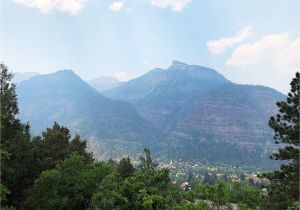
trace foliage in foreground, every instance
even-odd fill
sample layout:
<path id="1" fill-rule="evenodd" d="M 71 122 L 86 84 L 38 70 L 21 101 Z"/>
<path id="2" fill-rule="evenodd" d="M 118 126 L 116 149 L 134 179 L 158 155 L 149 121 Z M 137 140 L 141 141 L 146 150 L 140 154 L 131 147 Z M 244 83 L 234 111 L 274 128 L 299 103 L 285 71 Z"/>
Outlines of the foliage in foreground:
<path id="1" fill-rule="evenodd" d="M 268 188 L 268 195 L 264 197 L 262 204 L 262 208 L 271 210 L 296 209 L 293 207 L 298 205 L 297 209 L 300 209 L 299 204 L 299 174 L 300 136 L 300 121 L 299 116 L 300 112 L 300 108 L 299 104 L 300 100 L 299 93 L 300 95 L 300 75 L 297 71 L 295 78 L 290 82 L 291 88 L 286 101 L 278 102 L 277 105 L 279 109 L 279 113 L 277 115 L 270 118 L 269 125 L 275 131 L 274 139 L 277 144 L 284 144 L 284 148 L 279 149 L 279 151 L 271 156 L 271 159 L 280 160 L 285 163 L 281 165 L 280 170 L 269 173 L 263 175 L 271 181 L 271 184 Z"/>
<path id="2" fill-rule="evenodd" d="M 183 191 L 176 185 L 172 183 L 167 169 L 157 169 L 157 164 L 152 161 L 149 148 L 144 150 L 144 155 L 140 157 L 140 163 L 136 168 L 132 165 L 129 158 L 124 158 L 119 162 L 111 161 L 107 163 L 101 162 L 94 162 L 90 153 L 86 152 L 86 143 L 78 136 L 72 138 L 68 129 L 56 123 L 39 136 L 31 138 L 29 124 L 24 124 L 15 116 L 19 113 L 15 89 L 15 85 L 10 83 L 12 76 L 5 65 L 1 63 L 1 146 L 0 150 L 1 156 L 1 178 L 0 193 L 1 209 L 39 209 L 43 210 L 52 209 L 99 209 L 104 210 L 109 209 L 124 210 L 185 209 L 211 209 L 230 208 L 229 203 L 238 203 L 240 209 L 257 209 L 261 198 L 260 188 L 250 186 L 248 182 L 236 183 L 228 183 L 220 181 L 213 185 L 196 185 L 194 189 Z M 287 102 L 278 102 L 280 114 L 270 119 L 270 126 L 274 129 L 276 142 L 290 145 L 273 155 L 274 159 L 288 161 L 280 170 L 264 175 L 272 181 L 268 189 L 268 195 L 263 196 L 260 209 L 287 209 L 291 210 L 300 209 L 298 200 L 299 190 L 299 72 L 291 83 L 292 89 L 288 96 Z"/>
<path id="3" fill-rule="evenodd" d="M 153 165 L 149 150 L 145 149 L 144 157 L 145 162 L 141 162 L 143 169 L 136 169 L 132 172 L 133 167 L 128 158 L 124 158 L 119 162 L 114 162 L 106 163 L 102 162 L 92 163 L 87 163 L 84 157 L 77 155 L 73 155 L 59 164 L 53 169 L 43 172 L 35 181 L 32 196 L 29 200 L 31 204 L 30 209 L 39 209 L 43 210 L 52 209 L 95 209 L 107 210 L 114 209 L 127 210 L 138 209 L 142 210 L 167 209 L 213 209 L 231 205 L 228 203 L 239 203 L 247 209 L 255 209 L 260 200 L 260 189 L 252 186 L 248 182 L 238 183 L 227 183 L 223 181 L 219 181 L 214 185 L 207 184 L 203 185 L 199 184 L 193 189 L 186 191 L 181 190 L 178 186 L 172 183 L 169 177 L 169 171 L 166 169 L 160 169 L 148 167 L 149 165 Z M 122 163 L 126 160 L 127 164 Z"/>

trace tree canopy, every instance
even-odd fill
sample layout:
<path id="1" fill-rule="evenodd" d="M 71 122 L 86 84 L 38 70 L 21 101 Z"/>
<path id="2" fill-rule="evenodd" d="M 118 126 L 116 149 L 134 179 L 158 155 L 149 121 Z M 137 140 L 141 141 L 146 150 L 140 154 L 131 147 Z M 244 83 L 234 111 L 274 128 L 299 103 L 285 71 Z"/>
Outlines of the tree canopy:
<path id="1" fill-rule="evenodd" d="M 290 83 L 291 89 L 286 100 L 277 103 L 280 112 L 276 115 L 271 117 L 269 123 L 270 127 L 274 130 L 274 138 L 276 143 L 284 146 L 271 156 L 272 159 L 279 160 L 283 162 L 279 170 L 269 173 L 263 175 L 271 181 L 268 191 L 268 196 L 265 197 L 263 204 L 265 208 L 277 210 L 287 209 L 296 202 L 299 201 L 299 162 L 300 140 L 299 138 L 300 132 L 299 128 L 300 124 L 299 118 L 300 108 L 299 104 L 300 100 L 299 95 L 300 91 L 300 75 L 298 71 Z"/>

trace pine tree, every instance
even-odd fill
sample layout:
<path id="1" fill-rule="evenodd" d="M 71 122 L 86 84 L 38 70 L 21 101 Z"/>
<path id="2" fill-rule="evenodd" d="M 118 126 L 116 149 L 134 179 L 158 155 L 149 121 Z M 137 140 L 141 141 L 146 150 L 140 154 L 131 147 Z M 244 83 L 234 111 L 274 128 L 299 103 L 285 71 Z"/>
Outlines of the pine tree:
<path id="1" fill-rule="evenodd" d="M 120 178 L 123 179 L 127 178 L 133 175 L 134 171 L 134 166 L 131 164 L 130 159 L 129 157 L 125 158 L 122 158 L 119 163 L 117 167 L 117 171 Z"/>
<path id="2" fill-rule="evenodd" d="M 279 170 L 263 175 L 271 181 L 268 196 L 264 200 L 263 204 L 265 208 L 279 210 L 287 209 L 290 204 L 298 201 L 299 197 L 299 148 L 300 144 L 299 135 L 299 116 L 300 110 L 299 103 L 300 75 L 297 71 L 295 78 L 290 82 L 291 88 L 286 101 L 278 102 L 277 105 L 279 109 L 279 113 L 275 116 L 272 116 L 269 121 L 269 126 L 275 131 L 274 139 L 277 144 L 284 144 L 285 148 L 280 148 L 277 153 L 274 153 L 271 157 L 271 159 L 284 161 Z"/>
<path id="3" fill-rule="evenodd" d="M 91 153 L 86 152 L 86 141 L 82 141 L 82 140 L 78 134 L 73 138 L 71 138 L 70 130 L 66 127 L 60 125 L 56 121 L 51 128 L 47 128 L 43 133 L 42 131 L 42 136 L 37 136 L 32 139 L 34 158 L 39 161 L 36 165 L 39 167 L 36 172 L 37 172 L 36 177 L 44 170 L 48 170 L 53 168 L 60 162 L 68 158 L 71 154 L 75 153 L 82 156 L 86 158 L 87 162 L 93 162 L 92 155 Z"/>
<path id="4" fill-rule="evenodd" d="M 153 162 L 151 155 L 150 149 L 148 148 L 144 148 L 144 155 L 139 157 L 140 162 L 139 166 L 138 166 L 141 171 L 143 171 L 154 172 L 157 166 L 157 164 Z"/>

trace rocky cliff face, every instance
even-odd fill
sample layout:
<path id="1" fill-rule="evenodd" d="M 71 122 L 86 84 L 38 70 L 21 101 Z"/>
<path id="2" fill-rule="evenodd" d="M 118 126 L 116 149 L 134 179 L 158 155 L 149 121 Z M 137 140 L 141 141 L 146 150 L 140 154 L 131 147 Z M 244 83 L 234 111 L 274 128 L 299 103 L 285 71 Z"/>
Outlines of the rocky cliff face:
<path id="1" fill-rule="evenodd" d="M 223 84 L 232 83 L 214 70 L 204 67 L 193 65 L 188 65 L 178 61 L 174 61 L 172 65 L 167 70 L 160 69 L 156 69 L 119 87 L 106 92 L 105 95 L 112 98 L 129 102 L 133 104 L 141 115 L 153 124 L 153 125 L 167 133 L 172 130 L 185 111 L 191 104 L 196 99 L 211 89 Z"/>
<path id="2" fill-rule="evenodd" d="M 238 85 L 230 84 L 211 90 L 196 100 L 194 102 L 181 120 L 177 124 L 172 134 L 174 136 L 178 135 L 197 140 L 208 140 L 232 142 L 245 145 L 248 144 L 264 144 L 272 139 L 272 131 L 268 125 L 269 116 L 275 114 L 277 110 L 275 105 L 277 101 L 283 99 L 282 95 L 272 89 L 260 86 Z"/>
<path id="3" fill-rule="evenodd" d="M 17 87 L 21 112 L 20 116 L 23 121 L 30 121 L 33 131 L 40 132 L 55 121 L 70 127 L 74 133 L 78 133 L 90 139 L 90 148 L 97 157 L 119 157 L 125 155 L 135 155 L 145 146 L 150 146 L 155 154 L 169 158 L 212 161 L 239 164 L 260 164 L 268 159 L 268 152 L 274 149 L 272 131 L 268 126 L 269 117 L 277 112 L 276 102 L 284 100 L 285 96 L 273 89 L 261 86 L 239 85 L 233 83 L 214 70 L 205 67 L 189 65 L 176 61 L 167 69 L 155 69 L 142 76 L 107 91 L 103 92 L 104 96 L 83 81 L 71 71 L 60 71 L 53 74 L 36 76 L 20 83 Z"/>
<path id="4" fill-rule="evenodd" d="M 176 158 L 190 158 L 194 159 L 201 158 L 219 161 L 230 160 L 231 162 L 235 160 L 239 157 L 241 162 L 250 162 L 257 164 L 260 160 L 263 154 L 265 161 L 268 157 L 267 153 L 277 147 L 271 144 L 273 134 L 268 125 L 268 121 L 271 115 L 277 112 L 276 101 L 284 100 L 285 96 L 273 89 L 261 86 L 243 85 L 238 85 L 231 82 L 215 71 L 211 69 L 199 66 L 189 65 L 176 61 L 167 69 L 156 69 L 117 88 L 106 92 L 106 96 L 127 101 L 135 106 L 140 115 L 164 132 L 165 136 L 164 140 L 160 142 L 159 148 L 169 154 Z M 227 155 L 232 152 L 231 156 Z"/>

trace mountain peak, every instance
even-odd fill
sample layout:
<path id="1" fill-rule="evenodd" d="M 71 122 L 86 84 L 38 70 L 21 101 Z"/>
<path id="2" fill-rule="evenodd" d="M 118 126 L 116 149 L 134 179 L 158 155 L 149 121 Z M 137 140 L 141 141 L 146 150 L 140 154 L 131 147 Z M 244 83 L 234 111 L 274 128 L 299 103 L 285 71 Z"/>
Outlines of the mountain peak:
<path id="1" fill-rule="evenodd" d="M 55 72 L 48 74 L 43 75 L 48 78 L 55 78 L 61 80 L 81 80 L 81 79 L 73 70 L 69 69 L 62 69 L 64 70 L 59 70 Z"/>
<path id="2" fill-rule="evenodd" d="M 173 68 L 174 67 L 178 68 L 179 67 L 185 67 L 189 65 L 187 64 L 177 60 L 175 60 L 171 63 L 173 64 L 168 68 Z"/>
<path id="3" fill-rule="evenodd" d="M 63 70 L 59 70 L 53 73 L 53 74 L 57 74 L 70 75 L 75 75 L 75 72 L 73 70 L 69 69 L 61 69 Z"/>

